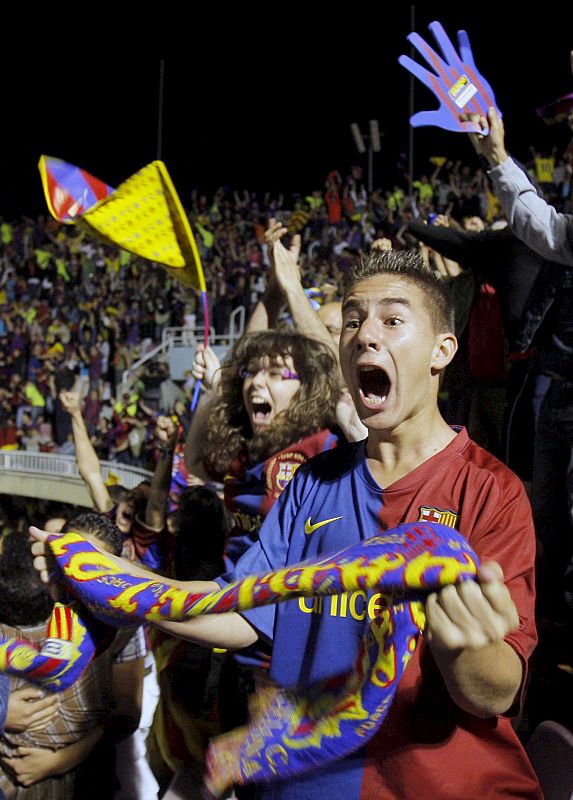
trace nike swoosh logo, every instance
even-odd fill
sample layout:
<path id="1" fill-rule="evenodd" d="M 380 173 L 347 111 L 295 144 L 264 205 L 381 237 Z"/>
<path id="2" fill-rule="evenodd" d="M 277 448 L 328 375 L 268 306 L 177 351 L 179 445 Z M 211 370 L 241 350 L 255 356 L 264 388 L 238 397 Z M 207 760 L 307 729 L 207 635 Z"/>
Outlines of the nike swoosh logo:
<path id="1" fill-rule="evenodd" d="M 338 516 L 338 517 L 327 519 L 314 524 L 311 523 L 311 517 L 308 518 L 305 523 L 305 534 L 309 535 L 313 533 L 317 529 L 332 522 L 343 518 L 342 516 Z"/>

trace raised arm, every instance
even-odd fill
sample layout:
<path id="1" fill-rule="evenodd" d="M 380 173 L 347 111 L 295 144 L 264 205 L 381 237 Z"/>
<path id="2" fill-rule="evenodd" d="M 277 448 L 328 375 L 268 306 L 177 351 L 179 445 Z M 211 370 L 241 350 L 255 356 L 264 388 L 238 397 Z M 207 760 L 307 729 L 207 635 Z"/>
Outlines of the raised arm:
<path id="1" fill-rule="evenodd" d="M 97 511 L 104 513 L 112 509 L 113 504 L 103 478 L 99 459 L 92 444 L 82 416 L 79 392 L 62 391 L 58 396 L 65 411 L 71 416 L 76 458 L 80 474 L 88 490 Z"/>
<path id="2" fill-rule="evenodd" d="M 560 213 L 539 196 L 525 174 L 509 156 L 505 148 L 505 138 L 503 122 L 494 108 L 489 108 L 487 119 L 472 114 L 472 121 L 478 122 L 484 130 L 489 123 L 489 135 L 470 134 L 470 138 L 478 153 L 486 158 L 491 168 L 489 174 L 493 182 L 495 192 L 501 203 L 510 225 L 517 237 L 544 258 L 569 266 L 573 264 L 573 216 Z"/>
<path id="3" fill-rule="evenodd" d="M 267 330 L 276 326 L 282 306 L 284 305 L 284 300 L 275 278 L 271 275 L 264 293 L 260 298 L 245 328 L 245 333 L 252 333 Z"/>
<path id="4" fill-rule="evenodd" d="M 209 478 L 203 466 L 202 451 L 202 440 L 210 404 L 218 387 L 220 379 L 220 362 L 212 348 L 198 345 L 193 363 L 192 374 L 197 380 L 201 380 L 203 390 L 198 404 L 194 412 L 185 442 L 184 457 L 185 466 L 189 472 L 205 481 Z"/>
<path id="5" fill-rule="evenodd" d="M 436 252 L 457 263 L 465 263 L 470 262 L 468 265 L 479 260 L 480 255 L 485 253 L 486 242 L 476 233 L 463 231 L 442 224 L 430 225 L 418 220 L 412 220 L 408 226 L 408 232 L 417 239 L 422 241 Z"/>
<path id="6" fill-rule="evenodd" d="M 272 268 L 269 274 L 266 290 L 258 302 L 246 326 L 246 333 L 250 333 L 275 328 L 279 318 L 280 312 L 286 301 L 276 276 L 274 261 L 273 244 L 279 230 L 283 236 L 287 231 L 277 219 L 271 218 L 265 236 Z M 290 251 L 297 264 L 300 252 L 301 240 L 299 235 L 294 235 L 291 240 Z"/>
<path id="7" fill-rule="evenodd" d="M 271 238 L 275 274 L 277 282 L 287 303 L 297 331 L 305 335 L 323 342 L 338 356 L 337 348 L 328 330 L 309 302 L 303 288 L 296 256 L 292 248 L 287 250 L 281 242 L 281 238 L 288 230 L 280 226 L 273 231 Z"/>
<path id="8" fill-rule="evenodd" d="M 443 256 L 436 251 L 433 251 L 434 262 L 437 270 L 442 277 L 456 277 L 460 274 L 461 270 L 459 263 Z"/>
<path id="9" fill-rule="evenodd" d="M 160 416 L 157 420 L 155 434 L 158 443 L 159 457 L 152 477 L 149 497 L 146 505 L 145 518 L 145 525 L 159 532 L 165 526 L 167 500 L 170 486 L 173 456 L 177 441 L 178 427 L 170 417 Z"/>
<path id="10" fill-rule="evenodd" d="M 433 252 L 433 257 L 436 268 L 443 277 L 456 277 L 461 273 L 462 269 L 460 265 L 457 261 L 447 257 L 435 250 Z M 450 228 L 450 220 L 447 214 L 438 214 L 434 222 L 435 227 Z"/>
<path id="11" fill-rule="evenodd" d="M 282 307 L 287 304 L 295 326 L 299 332 L 326 343 L 338 358 L 337 348 L 329 332 L 323 322 L 316 314 L 305 293 L 302 285 L 298 261 L 301 243 L 300 234 L 293 235 L 288 250 L 280 241 L 288 232 L 287 228 L 272 217 L 265 235 L 272 264 L 272 270 L 266 292 L 258 303 L 246 329 L 247 333 L 275 327 Z"/>
<path id="12" fill-rule="evenodd" d="M 265 290 L 259 299 L 249 319 L 244 331 L 248 334 L 260 331 L 265 331 L 276 327 L 282 309 L 284 305 L 284 299 L 275 277 L 273 265 L 267 276 L 267 282 Z M 269 244 L 268 254 L 272 263 L 272 248 Z"/>

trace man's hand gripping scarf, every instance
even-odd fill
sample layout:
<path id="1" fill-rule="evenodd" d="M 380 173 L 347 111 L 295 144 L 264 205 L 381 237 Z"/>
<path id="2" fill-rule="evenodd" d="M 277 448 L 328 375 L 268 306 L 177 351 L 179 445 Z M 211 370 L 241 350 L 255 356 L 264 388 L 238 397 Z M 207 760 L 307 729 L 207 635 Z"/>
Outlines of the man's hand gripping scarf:
<path id="1" fill-rule="evenodd" d="M 341 758 L 363 746 L 378 730 L 389 708 L 401 676 L 414 651 L 420 633 L 425 624 L 424 600 L 428 593 L 476 575 L 478 560 L 465 539 L 453 529 L 442 525 L 420 522 L 404 524 L 323 559 L 297 564 L 259 576 L 250 576 L 219 591 L 203 594 L 190 594 L 158 579 L 147 580 L 121 571 L 112 560 L 74 533 L 50 536 L 49 542 L 61 572 L 75 594 L 97 618 L 117 626 L 144 622 L 181 621 L 203 614 L 245 610 L 297 598 L 330 595 L 359 590 L 375 590 L 387 595 L 388 607 L 367 625 L 353 671 L 300 690 L 273 689 L 259 693 L 250 722 L 243 728 L 214 740 L 209 750 L 207 784 L 209 794 L 218 798 L 229 785 L 289 778 Z"/>

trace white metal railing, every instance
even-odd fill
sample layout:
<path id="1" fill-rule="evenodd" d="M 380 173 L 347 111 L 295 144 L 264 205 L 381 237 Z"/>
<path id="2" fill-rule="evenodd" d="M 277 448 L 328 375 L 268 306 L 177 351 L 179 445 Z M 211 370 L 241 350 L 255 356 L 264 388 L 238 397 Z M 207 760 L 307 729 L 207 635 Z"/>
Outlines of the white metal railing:
<path id="1" fill-rule="evenodd" d="M 198 343 L 202 343 L 204 338 L 204 327 L 196 327 L 192 328 L 186 327 L 168 327 L 163 330 L 163 343 L 167 342 L 169 346 L 178 347 L 196 347 Z M 212 343 L 216 337 L 214 327 L 210 326 L 209 331 L 209 339 Z"/>
<path id="2" fill-rule="evenodd" d="M 78 468 L 75 457 L 49 453 L 33 453 L 22 451 L 0 451 L 0 494 L 2 490 L 1 472 L 20 472 L 39 475 L 77 479 L 81 477 Z M 144 469 L 103 460 L 100 464 L 104 481 L 111 477 L 116 478 L 119 484 L 129 489 L 133 488 L 143 481 L 152 477 L 152 473 Z"/>
<path id="3" fill-rule="evenodd" d="M 204 327 L 198 326 L 193 328 L 185 327 L 165 327 L 162 332 L 162 342 L 145 354 L 122 373 L 121 385 L 118 389 L 120 393 L 128 389 L 130 377 L 139 367 L 165 350 L 174 347 L 195 347 L 204 340 Z M 231 347 L 242 335 L 245 327 L 246 311 L 245 307 L 241 305 L 234 309 L 229 318 L 229 333 L 217 335 L 213 326 L 209 326 L 209 340 L 212 346 L 217 347 L 222 345 Z"/>
<path id="4" fill-rule="evenodd" d="M 156 356 L 165 349 L 169 347 L 172 343 L 164 338 L 162 342 L 151 350 L 147 352 L 122 373 L 121 391 L 124 391 L 128 386 L 129 378 L 130 374 L 134 372 L 142 365 L 152 358 Z"/>
<path id="5" fill-rule="evenodd" d="M 246 313 L 245 307 L 241 305 L 234 309 L 229 318 L 229 333 L 223 334 L 216 334 L 213 326 L 209 326 L 209 339 L 212 345 L 219 345 L 223 343 L 232 345 L 243 333 L 245 325 Z M 187 327 L 167 327 L 163 329 L 162 336 L 163 342 L 170 341 L 173 346 L 189 346 L 193 347 L 202 342 L 204 337 L 204 326 L 197 326 L 193 328 Z"/>
<path id="6" fill-rule="evenodd" d="M 246 311 L 245 307 L 241 305 L 234 309 L 230 316 L 230 334 L 232 343 L 242 336 L 244 330 L 246 318 Z"/>

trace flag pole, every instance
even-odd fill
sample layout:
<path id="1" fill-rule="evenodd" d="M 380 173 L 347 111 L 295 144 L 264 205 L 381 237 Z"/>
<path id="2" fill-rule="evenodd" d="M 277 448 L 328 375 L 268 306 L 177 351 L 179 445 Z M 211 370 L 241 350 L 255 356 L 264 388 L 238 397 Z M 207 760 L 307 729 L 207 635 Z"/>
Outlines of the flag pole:
<path id="1" fill-rule="evenodd" d="M 163 110 L 164 88 L 164 60 L 161 58 L 159 66 L 159 76 L 158 99 L 158 109 L 157 132 L 157 159 L 162 161 L 162 149 L 163 127 Z"/>

